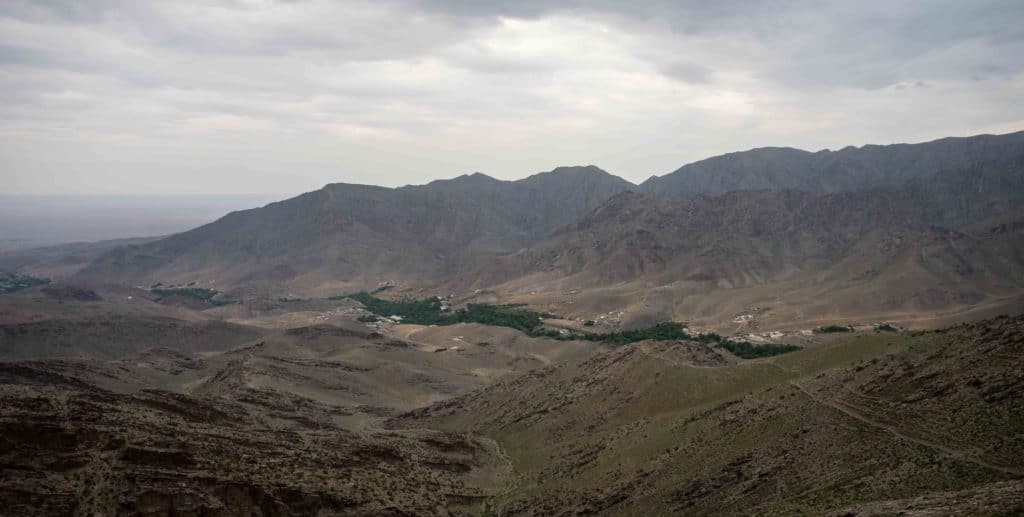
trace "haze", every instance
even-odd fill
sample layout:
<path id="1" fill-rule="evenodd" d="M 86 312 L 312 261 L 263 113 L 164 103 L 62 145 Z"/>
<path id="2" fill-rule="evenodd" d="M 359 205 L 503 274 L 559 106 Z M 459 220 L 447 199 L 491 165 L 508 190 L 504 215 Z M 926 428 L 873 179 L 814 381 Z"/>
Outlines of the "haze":
<path id="1" fill-rule="evenodd" d="M 181 232 L 212 221 L 230 211 L 257 207 L 275 199 L 268 196 L 21 196 L 0 195 L 0 252 L 66 242 L 96 241 L 134 237 L 152 237 Z"/>
<path id="2" fill-rule="evenodd" d="M 1024 128 L 1024 5 L 1020 2 L 766 2 L 756 7 L 744 2 L 415 2 L 130 2 L 93 0 L 70 2 L 8 1 L 0 5 L 0 155 L 0 177 L 6 194 L 278 194 L 281 198 L 337 181 L 395 186 L 479 171 L 510 180 L 562 165 L 594 163 L 635 183 L 713 154 L 781 144 L 812 150 L 869 143 L 916 142 L 945 136 L 1011 132 Z"/>

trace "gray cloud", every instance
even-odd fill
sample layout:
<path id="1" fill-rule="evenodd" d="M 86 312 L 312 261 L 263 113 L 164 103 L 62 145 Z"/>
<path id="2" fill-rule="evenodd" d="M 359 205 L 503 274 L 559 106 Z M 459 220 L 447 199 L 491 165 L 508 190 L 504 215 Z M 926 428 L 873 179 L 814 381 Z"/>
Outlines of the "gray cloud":
<path id="1" fill-rule="evenodd" d="M 674 61 L 659 65 L 659 70 L 664 74 L 668 76 L 687 83 L 695 83 L 699 84 L 711 82 L 713 70 L 706 66 L 690 61 Z"/>
<path id="2" fill-rule="evenodd" d="M 419 7 L 461 16 L 537 18 L 550 13 L 574 13 L 578 15 L 611 16 L 642 30 L 653 27 L 684 35 L 738 34 L 755 39 L 786 57 L 774 67 L 764 67 L 765 78 L 792 79 L 809 84 L 843 84 L 861 87 L 878 87 L 917 77 L 965 78 L 978 76 L 988 69 L 1019 74 L 1024 68 L 1024 60 L 1019 59 L 1024 36 L 1024 3 L 1013 0 L 882 2 L 817 2 L 794 0 L 751 2 L 743 0 L 707 1 L 642 0 L 637 2 L 595 1 L 478 2 L 467 0 L 410 3 Z M 673 62 L 660 65 L 667 75 L 692 81 L 693 71 L 704 68 L 702 64 Z M 956 52 L 958 46 L 971 44 L 997 51 L 993 56 L 978 51 L 967 55 Z M 947 59 L 935 64 L 934 55 L 944 55 Z M 976 63 L 977 59 L 991 59 L 994 63 Z"/>
<path id="3" fill-rule="evenodd" d="M 791 145 L 808 148 L 920 140 L 953 134 L 1024 129 L 1024 3 L 1016 1 L 814 2 L 803 0 L 749 1 L 480 1 L 462 0 L 306 1 L 142 2 L 112 0 L 11 0 L 0 3 L 0 85 L 6 101 L 0 108 L 0 178 L 13 192 L 298 192 L 337 180 L 399 185 L 480 170 L 508 179 L 570 163 L 597 163 L 636 181 L 712 154 L 765 145 Z"/>

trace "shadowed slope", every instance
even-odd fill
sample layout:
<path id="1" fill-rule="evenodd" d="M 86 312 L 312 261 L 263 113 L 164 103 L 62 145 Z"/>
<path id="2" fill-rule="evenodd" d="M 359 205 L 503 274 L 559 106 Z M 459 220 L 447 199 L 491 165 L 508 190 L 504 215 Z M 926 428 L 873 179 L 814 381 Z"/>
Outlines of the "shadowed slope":
<path id="1" fill-rule="evenodd" d="M 563 168 L 515 182 L 499 181 L 479 173 L 425 185 L 390 189 L 370 186 L 337 184 L 262 208 L 232 213 L 211 224 L 146 245 L 122 248 L 104 256 L 76 277 L 82 282 L 120 282 L 192 280 L 215 280 L 216 285 L 286 285 L 305 291 L 333 282 L 374 285 L 385 277 L 428 280 L 477 266 L 488 257 L 526 245 L 555 228 L 579 217 L 607 198 L 633 185 L 592 166 Z"/>
<path id="2" fill-rule="evenodd" d="M 839 192 L 884 187 L 895 187 L 913 179 L 930 176 L 940 171 L 969 168 L 984 162 L 1001 159 L 1021 152 L 1024 147 L 1024 131 L 1002 135 L 984 135 L 962 138 L 947 138 L 920 144 L 870 145 L 860 147 L 847 147 L 837 151 L 823 150 L 815 153 L 789 148 L 762 148 L 717 156 L 686 165 L 671 173 L 650 178 L 639 187 L 643 192 L 664 195 L 717 195 L 736 190 L 791 189 L 817 193 Z"/>
<path id="3" fill-rule="evenodd" d="M 674 307 L 690 295 L 711 303 L 715 297 L 742 296 L 733 290 L 774 286 L 770 293 L 752 294 L 806 310 L 808 314 L 884 317 L 885 312 L 924 311 L 974 304 L 985 300 L 1017 295 L 1024 286 L 1024 263 L 1018 249 L 1024 238 L 1020 221 L 1024 204 L 1024 155 L 911 181 L 901 187 L 819 195 L 796 191 L 738 191 L 718 196 L 673 197 L 623 193 L 529 249 L 500 259 L 478 277 L 463 276 L 468 285 L 493 286 L 495 290 L 518 294 L 555 288 L 581 290 L 580 303 L 566 310 L 588 310 L 587 292 L 600 287 L 655 295 L 651 287 L 666 286 L 665 299 L 650 302 L 661 306 L 662 318 L 693 319 L 696 307 Z M 717 319 L 731 319 L 741 307 L 724 307 Z M 606 312 L 622 305 L 590 309 Z M 515 301 L 536 301 L 524 295 Z M 570 315 L 592 317 L 587 312 Z M 743 302 L 758 305 L 756 298 Z"/>

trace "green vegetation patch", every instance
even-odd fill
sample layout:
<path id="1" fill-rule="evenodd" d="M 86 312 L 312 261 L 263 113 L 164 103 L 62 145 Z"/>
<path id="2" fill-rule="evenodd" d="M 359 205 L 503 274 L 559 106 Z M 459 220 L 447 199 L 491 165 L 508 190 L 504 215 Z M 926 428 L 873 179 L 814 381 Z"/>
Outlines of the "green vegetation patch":
<path id="1" fill-rule="evenodd" d="M 35 277 L 16 273 L 0 273 L 0 294 L 11 293 L 35 286 L 49 284 L 50 280 L 46 278 Z"/>
<path id="2" fill-rule="evenodd" d="M 466 308 L 451 312 L 441 311 L 442 300 L 438 298 L 391 300 L 386 300 L 374 297 L 369 293 L 364 292 L 344 297 L 360 302 L 369 311 L 381 317 L 400 316 L 405 323 L 428 325 L 452 325 L 458 323 L 476 323 L 513 328 L 532 335 L 537 332 L 543 318 L 551 315 L 526 309 L 520 304 L 501 305 L 469 304 Z"/>
<path id="3" fill-rule="evenodd" d="M 798 350 L 799 346 L 784 344 L 773 344 L 757 345 L 744 341 L 735 341 L 714 333 L 691 334 L 687 332 L 687 324 L 679 322 L 665 322 L 642 329 L 621 331 L 609 333 L 598 333 L 545 329 L 541 326 L 543 318 L 550 318 L 554 315 L 529 310 L 522 304 L 497 305 L 479 304 L 470 304 L 464 309 L 452 312 L 442 312 L 442 298 L 388 300 L 380 299 L 369 293 L 363 292 L 352 295 L 334 297 L 334 299 L 349 298 L 359 302 L 374 315 L 364 315 L 357 319 L 363 322 L 376 322 L 381 317 L 400 316 L 405 323 L 428 325 L 452 325 L 458 323 L 475 323 L 513 328 L 534 337 L 546 337 L 559 340 L 584 340 L 622 345 L 647 340 L 688 340 L 710 345 L 719 345 L 741 358 L 747 359 L 772 356 Z"/>
<path id="4" fill-rule="evenodd" d="M 191 298 L 206 302 L 216 306 L 221 306 L 236 303 L 232 300 L 214 299 L 222 292 L 212 289 L 187 286 L 165 286 L 163 287 L 151 287 L 150 292 L 157 296 L 158 300 L 171 296 L 179 296 Z"/>
<path id="5" fill-rule="evenodd" d="M 369 311 L 382 317 L 399 316 L 407 323 L 430 325 L 449 325 L 457 322 L 451 320 L 451 315 L 441 313 L 441 300 L 436 298 L 416 299 L 405 299 L 394 301 L 377 298 L 366 292 L 361 292 L 356 294 L 333 297 L 329 299 L 338 299 L 349 298 L 359 302 Z"/>
<path id="6" fill-rule="evenodd" d="M 813 333 L 839 333 L 854 332 L 854 330 L 851 326 L 830 325 L 824 326 L 814 329 Z"/>
<path id="7" fill-rule="evenodd" d="M 644 329 L 604 334 L 588 334 L 583 336 L 584 339 L 621 344 L 626 344 L 646 340 L 686 340 L 695 341 L 708 345 L 716 344 L 724 348 L 740 358 L 749 359 L 773 356 L 798 350 L 798 346 L 786 344 L 772 344 L 756 345 L 746 341 L 738 341 L 727 338 L 715 333 L 687 333 L 687 324 L 675 322 L 665 322 Z"/>
<path id="8" fill-rule="evenodd" d="M 801 347 L 787 344 L 772 344 L 756 345 L 746 341 L 738 341 L 727 338 L 715 333 L 687 333 L 687 324 L 678 322 L 665 322 L 643 329 L 631 330 L 602 334 L 589 333 L 579 334 L 571 333 L 567 335 L 549 331 L 544 332 L 545 336 L 557 339 L 582 339 L 623 345 L 646 340 L 685 340 L 694 341 L 707 345 L 719 345 L 740 358 L 749 359 L 773 356 L 802 349 Z"/>
<path id="9" fill-rule="evenodd" d="M 743 341 L 733 341 L 727 339 L 720 343 L 722 347 L 741 358 L 747 359 L 774 356 L 802 349 L 801 347 L 788 344 L 769 344 L 755 345 L 749 342 Z"/>
<path id="10" fill-rule="evenodd" d="M 149 289 L 151 292 L 161 298 L 163 298 L 174 295 L 188 297 L 206 301 L 209 301 L 220 292 L 212 289 L 192 287 L 158 287 Z"/>
<path id="11" fill-rule="evenodd" d="M 673 322 L 665 322 L 644 329 L 632 330 L 626 330 L 617 332 L 600 334 L 590 333 L 584 334 L 581 338 L 594 341 L 608 342 L 618 344 L 626 344 L 646 340 L 668 340 L 691 339 L 694 337 L 687 333 L 687 326 L 685 323 Z"/>
<path id="12" fill-rule="evenodd" d="M 490 325 L 507 327 L 519 330 L 529 334 L 535 333 L 540 326 L 543 318 L 550 318 L 554 315 L 529 310 L 524 308 L 524 304 L 495 305 L 481 304 L 469 304 L 467 308 L 456 312 L 456 316 L 465 322 L 472 322 Z"/>

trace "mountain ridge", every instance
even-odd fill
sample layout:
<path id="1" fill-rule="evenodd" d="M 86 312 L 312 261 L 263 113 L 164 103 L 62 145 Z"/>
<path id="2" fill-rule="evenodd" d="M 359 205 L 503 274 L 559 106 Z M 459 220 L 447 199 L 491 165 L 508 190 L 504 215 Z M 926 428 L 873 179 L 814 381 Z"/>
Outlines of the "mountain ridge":
<path id="1" fill-rule="evenodd" d="M 229 276 L 230 283 L 251 283 L 255 274 L 287 279 L 312 269 L 324 271 L 319 278 L 373 276 L 360 282 L 376 284 L 381 276 L 394 275 L 412 277 L 437 276 L 526 245 L 560 225 L 570 222 L 613 194 L 633 185 L 594 167 L 568 167 L 508 183 L 478 173 L 424 185 L 393 188 L 333 183 L 324 188 L 256 209 L 231 213 L 212 223 L 144 246 L 114 250 L 75 276 L 78 282 L 103 282 L 125 277 L 135 281 L 183 278 L 193 274 Z M 233 272 L 217 263 L 231 262 Z"/>
<path id="2" fill-rule="evenodd" d="M 991 157 L 992 153 L 1012 152 L 1024 145 L 1024 131 L 999 135 L 979 135 L 968 137 L 948 137 L 916 144 L 902 144 L 848 146 L 836 151 L 825 149 L 814 152 L 788 147 L 765 147 L 719 155 L 687 164 L 667 174 L 652 177 L 640 184 L 640 191 L 664 195 L 718 194 L 733 190 L 743 190 L 789 188 L 823 193 L 876 187 L 895 186 L 912 179 L 930 175 L 944 168 L 963 168 Z"/>
<path id="3" fill-rule="evenodd" d="M 1007 253 L 1020 238 L 1012 220 L 999 236 L 973 227 L 1024 207 L 1024 134 L 947 139 L 921 144 L 851 148 L 814 153 L 788 148 L 766 148 L 711 158 L 705 162 L 739 160 L 741 174 L 722 178 L 770 180 L 768 187 L 714 192 L 729 182 L 710 184 L 708 193 L 680 194 L 672 190 L 651 192 L 650 181 L 638 186 L 591 165 L 558 168 L 512 182 L 479 173 L 398 188 L 332 183 L 321 189 L 257 209 L 231 213 L 214 223 L 151 243 L 110 251 L 72 278 L 84 284 L 193 282 L 229 293 L 232 297 L 277 296 L 288 292 L 317 297 L 374 288 L 385 281 L 401 286 L 402 293 L 488 291 L 497 299 L 551 307 L 557 290 L 625 289 L 610 307 L 607 300 L 558 308 L 559 312 L 590 318 L 589 311 L 627 310 L 626 325 L 642 325 L 695 313 L 721 318 L 741 309 L 738 289 L 752 292 L 773 286 L 798 315 L 875 317 L 883 309 L 915 312 L 970 307 L 1011 296 L 1022 286 L 1021 265 Z M 828 173 L 808 188 L 781 187 L 791 176 L 777 175 L 792 157 L 827 156 Z M 881 164 L 907 164 L 907 170 L 893 176 L 898 185 L 871 183 Z M 847 190 L 842 182 L 820 186 L 845 170 L 864 187 Z M 708 300 L 730 295 L 715 306 L 690 304 L 701 291 Z M 835 157 L 868 152 L 846 168 Z M 825 292 L 835 293 L 834 302 L 826 306 L 815 299 Z M 766 174 L 744 177 L 756 164 Z M 801 169 L 793 177 L 805 177 L 810 169 Z M 758 161 L 766 154 L 779 160 Z"/>

